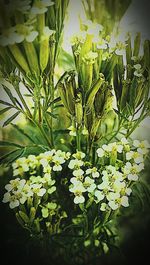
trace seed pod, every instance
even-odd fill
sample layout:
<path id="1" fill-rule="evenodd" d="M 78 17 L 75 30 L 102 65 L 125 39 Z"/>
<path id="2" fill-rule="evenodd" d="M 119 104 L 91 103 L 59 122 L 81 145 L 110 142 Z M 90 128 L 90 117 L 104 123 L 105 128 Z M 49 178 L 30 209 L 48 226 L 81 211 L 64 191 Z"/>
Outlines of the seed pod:
<path id="1" fill-rule="evenodd" d="M 86 111 L 87 113 L 90 112 L 90 111 L 93 106 L 94 101 L 96 94 L 101 88 L 102 85 L 104 81 L 104 79 L 103 75 L 100 75 L 99 79 L 96 81 L 87 94 L 86 105 Z"/>
<path id="2" fill-rule="evenodd" d="M 39 232 L 41 231 L 39 218 L 35 219 L 34 222 L 35 228 L 37 233 L 41 233 Z"/>
<path id="3" fill-rule="evenodd" d="M 29 223 L 29 221 L 30 221 L 28 216 L 22 211 L 19 211 L 19 214 L 22 219 L 25 223 Z"/>
<path id="4" fill-rule="evenodd" d="M 81 93 L 78 93 L 75 101 L 75 111 L 76 121 L 79 127 L 80 127 L 82 123 L 83 113 L 82 101 L 82 97 Z"/>
<path id="5" fill-rule="evenodd" d="M 30 68 L 32 73 L 38 75 L 40 74 L 38 59 L 37 55 L 36 50 L 33 43 L 30 43 L 26 41 L 23 42 L 27 58 Z"/>
<path id="6" fill-rule="evenodd" d="M 138 32 L 134 40 L 134 45 L 133 56 L 138 57 L 140 48 L 141 36 L 140 32 Z"/>
<path id="7" fill-rule="evenodd" d="M 42 72 L 44 71 L 48 63 L 49 57 L 49 38 L 45 38 L 44 40 L 41 40 L 40 45 L 40 67 Z"/>
<path id="8" fill-rule="evenodd" d="M 97 118 L 95 118 L 93 123 L 92 126 L 90 134 L 90 138 L 93 139 L 94 139 L 97 133 L 98 128 L 100 124 L 101 120 L 98 116 Z"/>
<path id="9" fill-rule="evenodd" d="M 36 213 L 36 209 L 33 207 L 31 207 L 30 212 L 30 222 L 32 223 L 35 218 Z"/>
<path id="10" fill-rule="evenodd" d="M 120 109 L 123 110 L 126 105 L 128 101 L 128 97 L 130 88 L 131 81 L 129 80 L 125 80 L 123 83 L 121 96 L 120 103 Z"/>
<path id="11" fill-rule="evenodd" d="M 20 225 L 24 228 L 24 224 L 25 224 L 23 220 L 20 216 L 19 213 L 16 213 L 16 218 Z"/>
<path id="12" fill-rule="evenodd" d="M 17 63 L 25 72 L 26 73 L 30 73 L 30 70 L 27 62 L 21 51 L 17 45 L 15 44 L 13 45 L 9 45 L 9 49 L 12 55 Z"/>

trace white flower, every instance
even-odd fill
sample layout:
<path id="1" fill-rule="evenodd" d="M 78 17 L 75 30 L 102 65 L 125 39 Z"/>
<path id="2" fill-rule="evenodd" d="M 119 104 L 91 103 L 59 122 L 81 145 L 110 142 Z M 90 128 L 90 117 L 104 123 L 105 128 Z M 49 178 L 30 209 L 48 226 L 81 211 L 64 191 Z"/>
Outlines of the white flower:
<path id="1" fill-rule="evenodd" d="M 143 163 L 137 164 L 132 164 L 129 162 L 127 162 L 123 170 L 124 174 L 127 175 L 128 179 L 131 180 L 135 181 L 138 180 L 138 175 L 136 175 L 144 169 L 144 165 Z"/>
<path id="2" fill-rule="evenodd" d="M 62 169 L 61 163 L 62 165 L 65 161 L 63 157 L 59 156 L 56 154 L 55 156 L 54 154 L 53 161 L 55 164 L 53 167 L 53 170 L 56 171 L 61 171 Z"/>
<path id="3" fill-rule="evenodd" d="M 40 164 L 45 168 L 47 168 L 49 163 L 49 161 L 45 158 L 43 158 L 39 160 Z"/>
<path id="4" fill-rule="evenodd" d="M 82 134 L 84 135 L 88 135 L 88 131 L 86 127 L 84 125 L 84 128 L 82 130 Z"/>
<path id="5" fill-rule="evenodd" d="M 120 139 L 122 140 L 120 140 L 123 145 L 128 145 L 128 140 L 124 137 L 122 138 Z"/>
<path id="6" fill-rule="evenodd" d="M 19 43 L 20 43 L 25 40 L 28 42 L 33 42 L 38 35 L 38 32 L 34 30 L 33 31 L 33 26 L 28 26 L 24 24 L 17 24 L 16 26 L 16 30 L 18 34 L 18 39 L 19 37 L 18 41 L 15 41 Z"/>
<path id="7" fill-rule="evenodd" d="M 109 151 L 113 151 L 111 152 L 116 151 L 119 153 L 122 153 L 123 150 L 123 146 L 120 144 L 118 144 L 116 142 L 108 144 L 109 150 Z"/>
<path id="8" fill-rule="evenodd" d="M 74 184 L 74 186 L 69 189 L 70 191 L 70 192 L 74 193 L 75 196 L 74 201 L 75 204 L 84 203 L 85 199 L 83 195 L 81 194 L 86 191 L 86 190 L 83 185 L 82 182 L 78 181 L 77 180 Z"/>
<path id="9" fill-rule="evenodd" d="M 126 160 L 131 160 L 133 156 L 134 151 L 133 153 L 133 151 L 130 151 L 126 153 Z"/>
<path id="10" fill-rule="evenodd" d="M 120 193 L 118 192 L 109 192 L 107 195 L 107 200 L 110 201 L 114 201 L 120 198 Z"/>
<path id="11" fill-rule="evenodd" d="M 98 178 L 100 174 L 98 173 L 100 172 L 98 172 L 96 167 L 92 167 L 94 168 L 90 168 L 86 170 L 86 174 L 89 175 L 87 174 L 91 174 L 93 178 Z"/>
<path id="12" fill-rule="evenodd" d="M 77 159 L 80 160 L 81 160 L 85 157 L 85 153 L 84 153 L 80 151 L 76 151 L 78 152 L 72 155 L 72 156 Z"/>
<path id="13" fill-rule="evenodd" d="M 72 169 L 78 169 L 84 164 L 82 160 L 74 159 L 72 161 L 71 159 L 68 165 L 69 168 Z"/>
<path id="14" fill-rule="evenodd" d="M 49 37 L 55 33 L 55 30 L 48 29 L 50 28 L 47 26 L 46 25 L 43 29 L 43 34 L 41 38 L 41 40 L 49 39 Z"/>
<path id="15" fill-rule="evenodd" d="M 97 57 L 98 57 L 98 53 L 96 52 L 90 51 L 86 53 L 82 58 L 83 62 L 87 64 L 94 64 Z"/>
<path id="16" fill-rule="evenodd" d="M 147 140 L 141 141 L 141 142 L 137 140 L 134 140 L 133 143 L 134 146 L 137 147 L 137 152 L 138 152 L 144 155 L 148 153 L 148 149 L 150 148 L 150 145 Z"/>
<path id="17" fill-rule="evenodd" d="M 73 171 L 73 175 L 76 177 L 79 177 L 83 175 L 84 173 L 85 172 L 81 169 L 77 169 Z"/>
<path id="18" fill-rule="evenodd" d="M 45 188 L 41 188 L 42 186 L 42 184 L 31 184 L 31 186 L 33 193 L 37 194 L 40 198 L 41 197 L 46 193 L 46 189 Z"/>
<path id="19" fill-rule="evenodd" d="M 8 28 L 4 30 L 3 30 L 2 34 L 0 36 L 0 45 L 3 46 L 12 45 L 16 43 L 20 42 L 20 40 L 16 31 L 16 28 L 14 27 L 10 27 L 12 28 Z"/>
<path id="20" fill-rule="evenodd" d="M 35 15 L 41 14 L 45 14 L 43 13 L 47 12 L 48 8 L 46 8 L 54 4 L 54 3 L 50 1 L 52 0 L 39 0 L 41 1 L 36 1 L 31 9 L 31 13 Z"/>
<path id="21" fill-rule="evenodd" d="M 95 185 L 94 180 L 89 177 L 86 177 L 84 181 L 83 186 L 85 187 L 88 192 L 93 192 L 95 190 L 96 186 L 96 183 Z"/>
<path id="22" fill-rule="evenodd" d="M 129 206 L 128 197 L 127 196 L 123 196 L 121 199 L 121 205 L 125 207 L 128 207 Z"/>
<path id="23" fill-rule="evenodd" d="M 22 192 L 24 195 L 25 196 L 28 198 L 28 197 L 32 197 L 33 196 L 33 192 L 30 185 L 29 184 L 25 184 L 22 190 Z"/>
<path id="24" fill-rule="evenodd" d="M 23 186 L 25 185 L 26 181 L 25 179 L 20 180 L 20 178 L 17 178 L 13 180 L 10 180 L 10 183 L 5 186 L 5 188 L 9 193 L 11 191 L 22 190 Z"/>
<path id="25" fill-rule="evenodd" d="M 97 199 L 97 202 L 99 202 L 105 198 L 103 197 L 105 197 L 103 192 L 98 190 L 96 190 L 94 194 Z"/>
<path id="26" fill-rule="evenodd" d="M 109 205 L 112 210 L 115 210 L 119 208 L 119 204 L 114 201 L 109 201 L 108 205 Z"/>
<path id="27" fill-rule="evenodd" d="M 9 192 L 8 192 L 4 194 L 4 197 L 2 202 L 5 203 L 9 202 L 9 206 L 12 210 L 13 209 L 19 206 L 20 203 L 18 199 L 14 194 L 12 195 L 11 196 Z"/>
<path id="28" fill-rule="evenodd" d="M 100 157 L 104 157 L 105 156 L 105 152 L 102 148 L 98 148 L 96 152 L 97 152 L 99 158 Z"/>

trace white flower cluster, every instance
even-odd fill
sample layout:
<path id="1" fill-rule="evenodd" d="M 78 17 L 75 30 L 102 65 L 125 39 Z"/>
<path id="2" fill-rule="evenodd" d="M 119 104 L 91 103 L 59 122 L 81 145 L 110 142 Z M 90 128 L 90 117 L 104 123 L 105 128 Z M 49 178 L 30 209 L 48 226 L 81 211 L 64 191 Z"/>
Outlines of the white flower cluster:
<path id="1" fill-rule="evenodd" d="M 12 27 L 5 28 L 2 31 L 0 35 L 0 45 L 3 46 L 12 45 L 14 44 L 23 42 L 24 40 L 30 43 L 34 41 L 38 35 L 38 31 L 34 29 L 30 22 L 30 18 L 34 19 L 32 18 L 36 16 L 36 15 L 43 14 L 48 11 L 48 7 L 53 5 L 55 3 L 49 0 L 44 0 L 36 1 L 31 8 L 30 2 L 32 2 L 28 0 L 18 1 L 20 0 L 15 0 L 6 5 L 7 7 L 8 16 L 12 16 L 16 14 L 15 12 L 17 11 L 28 14 L 29 22 L 28 20 L 23 24 L 17 24 Z M 48 30 L 49 37 L 55 31 L 51 31 L 48 27 L 45 27 L 44 31 L 46 31 L 46 36 Z"/>
<path id="2" fill-rule="evenodd" d="M 74 195 L 74 203 L 77 204 L 84 203 L 88 197 L 91 198 L 92 196 L 96 203 L 100 203 L 100 208 L 103 212 L 108 209 L 116 210 L 121 206 L 128 207 L 129 205 L 128 198 L 132 192 L 131 188 L 131 184 L 139 179 L 139 174 L 144 168 L 144 158 L 147 153 L 150 146 L 148 142 L 146 141 L 139 142 L 138 140 L 134 140 L 131 147 L 128 142 L 125 138 L 122 138 L 120 142 L 109 143 L 108 145 L 104 145 L 100 148 L 97 149 L 97 154 L 100 159 L 96 167 L 87 168 L 87 161 L 84 162 L 85 154 L 81 152 L 78 152 L 72 155 L 73 159 L 71 159 L 68 166 L 72 170 L 73 177 L 69 180 L 71 181 L 71 185 L 69 189 Z"/>
<path id="3" fill-rule="evenodd" d="M 29 198 L 33 198 L 35 194 L 39 197 L 43 197 L 44 193 L 51 194 L 57 189 L 54 185 L 55 181 L 53 177 L 53 173 L 57 171 L 62 171 L 62 165 L 68 160 L 70 156 L 69 152 L 67 153 L 60 150 L 53 150 L 42 153 L 37 156 L 33 155 L 29 155 L 27 158 L 23 157 L 18 159 L 12 164 L 13 170 L 13 176 L 18 176 L 16 179 L 10 180 L 9 184 L 6 185 L 5 188 L 8 191 L 4 195 L 3 202 L 5 203 L 9 202 L 10 208 L 14 208 L 19 206 L 20 204 L 24 204 Z"/>
<path id="4" fill-rule="evenodd" d="M 64 152 L 60 150 L 52 150 L 42 153 L 37 156 L 33 155 L 29 155 L 27 158 L 23 157 L 18 159 L 12 164 L 13 170 L 13 176 L 18 177 L 12 180 L 5 187 L 7 191 L 4 195 L 3 201 L 4 203 L 9 202 L 10 208 L 18 207 L 20 204 L 24 204 L 30 197 L 32 200 L 35 194 L 41 199 L 45 193 L 48 196 L 56 190 L 55 182 L 56 172 L 61 172 L 66 161 L 71 172 L 69 191 L 74 194 L 74 204 L 81 204 L 90 200 L 100 204 L 101 211 L 104 211 L 108 209 L 116 210 L 121 206 L 128 207 L 129 203 L 128 198 L 132 192 L 131 185 L 139 179 L 139 174 L 144 168 L 144 160 L 150 146 L 147 141 L 142 141 L 134 140 L 131 145 L 124 137 L 120 141 L 102 145 L 102 147 L 97 149 L 96 153 L 98 157 L 96 166 L 94 166 L 88 161 L 86 161 L 86 154 L 81 151 L 78 151 L 71 155 L 70 152 Z"/>

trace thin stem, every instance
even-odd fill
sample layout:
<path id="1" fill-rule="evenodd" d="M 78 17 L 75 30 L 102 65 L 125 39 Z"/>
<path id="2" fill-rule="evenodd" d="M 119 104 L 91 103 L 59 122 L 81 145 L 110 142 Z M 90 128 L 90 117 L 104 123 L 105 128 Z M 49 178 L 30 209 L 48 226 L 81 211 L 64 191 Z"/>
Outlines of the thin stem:
<path id="1" fill-rule="evenodd" d="M 76 132 L 76 139 L 77 151 L 80 151 L 81 149 L 81 140 L 80 129 L 77 129 Z"/>

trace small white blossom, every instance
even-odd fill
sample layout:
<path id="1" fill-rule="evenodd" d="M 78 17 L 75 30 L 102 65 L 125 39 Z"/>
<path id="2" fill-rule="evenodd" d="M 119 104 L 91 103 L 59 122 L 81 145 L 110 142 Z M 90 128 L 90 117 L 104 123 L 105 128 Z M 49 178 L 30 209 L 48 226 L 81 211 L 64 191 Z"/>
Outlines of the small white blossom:
<path id="1" fill-rule="evenodd" d="M 86 174 L 89 175 L 87 174 L 91 174 L 93 178 L 98 178 L 100 174 L 98 173 L 100 172 L 98 172 L 96 167 L 92 167 L 94 168 L 90 168 L 86 170 Z"/>
<path id="2" fill-rule="evenodd" d="M 75 204 L 84 203 L 85 199 L 83 195 L 81 194 L 86 191 L 86 190 L 83 185 L 82 182 L 78 181 L 74 183 L 74 186 L 69 189 L 70 191 L 70 192 L 74 193 L 75 196 L 74 201 Z"/>
<path id="3" fill-rule="evenodd" d="M 96 183 L 95 185 L 94 180 L 89 177 L 86 177 L 84 181 L 83 185 L 88 192 L 93 192 L 95 190 L 96 186 Z"/>
<path id="4" fill-rule="evenodd" d="M 82 165 L 83 167 L 84 162 L 82 160 L 74 159 L 72 161 L 71 159 L 68 165 L 69 168 L 72 169 L 79 169 Z"/>

